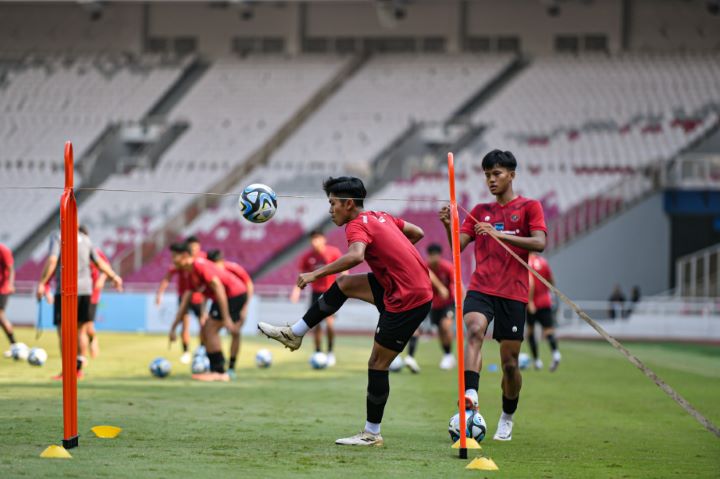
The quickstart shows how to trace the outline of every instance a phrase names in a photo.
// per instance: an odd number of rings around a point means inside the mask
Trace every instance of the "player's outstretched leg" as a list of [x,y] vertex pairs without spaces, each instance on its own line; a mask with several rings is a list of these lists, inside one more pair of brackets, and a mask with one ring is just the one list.
[[334,338],[335,340],[334,322],[335,316],[328,316],[325,321],[325,330],[327,341],[327,347],[328,367],[332,367],[336,365],[336,359],[334,353]]
[[498,423],[498,427],[493,439],[503,441],[509,441],[512,439],[513,415],[516,411],[519,399],[519,395],[522,384],[522,378],[518,364],[518,358],[521,346],[521,341],[515,340],[502,340],[500,344],[500,354],[501,358],[503,375],[502,382],[502,413]]
[[467,331],[466,352],[465,350],[466,360],[464,375],[465,389],[465,409],[478,410],[478,395],[480,372],[482,369],[482,356],[481,351],[486,331],[488,326],[488,322],[485,316],[478,312],[470,312],[464,315],[464,321]]

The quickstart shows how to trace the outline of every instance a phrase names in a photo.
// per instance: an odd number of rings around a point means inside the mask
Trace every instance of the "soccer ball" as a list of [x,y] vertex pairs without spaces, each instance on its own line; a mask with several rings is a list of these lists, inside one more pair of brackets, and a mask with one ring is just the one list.
[[320,352],[315,352],[310,359],[310,365],[315,369],[323,369],[327,367],[328,359],[327,354]]
[[158,357],[151,362],[149,368],[152,375],[159,378],[163,378],[169,375],[171,371],[171,364],[166,358]]
[[205,356],[207,355],[206,348],[202,345],[201,345],[194,351],[193,356],[194,357],[201,356]]
[[524,353],[520,353],[518,359],[518,363],[520,370],[524,370],[528,368],[530,364],[530,358],[528,354]]
[[200,374],[208,372],[210,369],[210,362],[208,357],[203,355],[202,357],[198,355],[193,358],[191,365],[191,372],[194,374]]
[[239,198],[239,207],[244,218],[253,223],[264,223],[271,219],[275,214],[277,207],[277,198],[276,194],[271,188],[263,184],[258,183],[250,185],[244,189]]
[[30,349],[26,344],[17,342],[11,345],[10,349],[12,358],[17,361],[22,360],[27,360],[29,355]]
[[390,372],[400,372],[403,368],[405,364],[403,359],[399,354],[392,362],[389,367]]
[[255,359],[256,365],[261,368],[267,368],[271,366],[272,362],[272,356],[270,351],[266,349],[262,349],[257,352]]
[[29,352],[27,360],[30,365],[36,366],[40,366],[44,365],[48,357],[47,353],[44,349],[40,348],[32,348]]
[[[466,437],[474,439],[479,442],[483,440],[487,431],[487,427],[484,419],[480,413],[470,410],[465,411],[466,427]],[[450,420],[448,429],[451,440],[453,443],[460,440],[459,413],[453,416]]]

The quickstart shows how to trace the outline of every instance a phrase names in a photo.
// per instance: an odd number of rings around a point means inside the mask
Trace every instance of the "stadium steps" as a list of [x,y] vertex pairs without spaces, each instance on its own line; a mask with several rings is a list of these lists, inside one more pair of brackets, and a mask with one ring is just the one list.
[[[205,193],[221,194],[228,193],[255,168],[266,164],[275,151],[315,112],[349,79],[367,62],[369,55],[364,53],[352,58],[324,85],[286,122],[257,150],[225,175],[224,178],[208,189]],[[163,250],[169,242],[182,235],[183,229],[202,213],[205,209],[217,206],[220,196],[200,195],[177,214],[168,220],[165,225],[149,235],[143,243],[126,251],[113,260],[113,265],[121,275],[126,275],[139,269]]]
[[195,57],[174,84],[150,109],[146,115],[150,118],[164,118],[196,83],[201,79],[210,66],[210,63]]

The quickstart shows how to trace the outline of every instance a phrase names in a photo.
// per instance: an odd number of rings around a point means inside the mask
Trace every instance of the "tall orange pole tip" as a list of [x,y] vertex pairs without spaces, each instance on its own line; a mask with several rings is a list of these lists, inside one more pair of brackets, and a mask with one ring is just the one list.
[[74,159],[72,141],[66,141],[65,145],[64,156],[65,178],[65,188],[73,188],[74,184],[74,180],[73,176],[74,170]]

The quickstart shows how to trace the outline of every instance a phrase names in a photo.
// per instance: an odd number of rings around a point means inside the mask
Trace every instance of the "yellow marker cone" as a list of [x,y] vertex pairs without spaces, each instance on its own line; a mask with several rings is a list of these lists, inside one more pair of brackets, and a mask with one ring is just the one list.
[[466,469],[470,469],[491,471],[500,470],[496,464],[492,459],[483,457],[478,457],[469,463],[466,467]]
[[64,447],[55,445],[49,445],[40,455],[40,457],[45,458],[54,458],[71,459],[72,457],[68,451]]
[[[466,449],[483,449],[480,445],[475,439],[471,438],[466,438]],[[460,447],[460,440],[458,440],[450,447],[454,449],[459,449]]]
[[98,438],[116,438],[122,430],[121,428],[113,426],[105,425],[100,426],[96,426],[90,429]]

